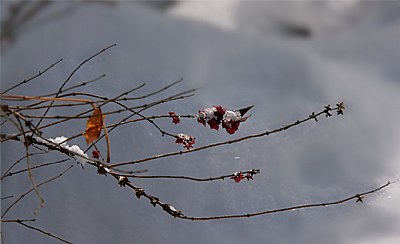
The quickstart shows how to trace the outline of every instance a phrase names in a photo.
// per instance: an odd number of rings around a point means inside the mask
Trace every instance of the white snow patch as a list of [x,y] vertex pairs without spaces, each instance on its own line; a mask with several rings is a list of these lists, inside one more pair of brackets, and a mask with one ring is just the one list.
[[85,158],[89,158],[88,156],[79,146],[75,145],[70,146],[64,141],[67,141],[69,139],[63,136],[61,136],[53,139],[51,138],[48,139],[48,141],[41,139],[43,138],[37,137],[35,137],[36,140],[40,142],[46,144],[50,144],[47,142],[49,141],[54,145],[60,146],[60,147],[70,151],[74,154],[73,158],[79,163],[83,164],[86,162],[85,159]]

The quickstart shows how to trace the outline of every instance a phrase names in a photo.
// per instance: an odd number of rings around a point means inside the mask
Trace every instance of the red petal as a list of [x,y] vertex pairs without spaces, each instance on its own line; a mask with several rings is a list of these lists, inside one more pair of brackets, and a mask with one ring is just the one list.
[[213,106],[217,111],[218,115],[216,116],[221,117],[225,114],[226,110],[227,109],[225,109],[221,106]]
[[93,150],[92,153],[92,157],[96,159],[99,159],[100,155],[99,151],[95,150]]
[[219,124],[217,120],[213,119],[212,119],[207,122],[212,130],[213,129],[214,129],[218,131],[219,129]]

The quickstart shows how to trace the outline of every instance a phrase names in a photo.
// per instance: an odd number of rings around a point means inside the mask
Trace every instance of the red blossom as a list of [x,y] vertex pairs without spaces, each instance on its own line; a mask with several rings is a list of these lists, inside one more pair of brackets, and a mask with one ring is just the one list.
[[194,147],[192,145],[196,143],[195,139],[196,138],[191,136],[181,133],[177,135],[176,139],[176,143],[179,144],[183,144],[185,148],[189,149]]
[[253,180],[253,174],[249,173],[246,174],[246,179],[248,180],[252,179],[250,180]]
[[245,121],[249,116],[243,117],[244,114],[254,106],[249,106],[249,107],[234,111],[232,110],[228,110],[219,105],[215,105],[215,106],[201,110],[199,110],[197,115],[196,115],[198,123],[200,123],[204,125],[208,124],[212,130],[219,130],[219,125],[226,129],[227,133],[231,135],[235,133],[239,128],[240,123]]
[[180,123],[180,119],[179,116],[177,116],[175,112],[168,112],[169,115],[172,116],[172,123],[176,124]]
[[93,150],[92,153],[92,157],[96,159],[99,159],[100,155],[100,152],[96,150]]
[[223,107],[219,105],[217,106],[213,106],[216,110],[216,115],[217,117],[222,119],[222,118],[226,111],[227,110],[223,108]]
[[212,119],[207,122],[211,129],[214,129],[218,131],[219,130],[219,126],[220,122],[219,123],[216,119]]
[[229,178],[233,179],[236,183],[241,183],[239,182],[245,178],[245,177],[242,172],[237,172],[235,173],[234,174],[234,175]]
[[206,125],[206,120],[204,118],[198,117],[197,118],[198,123],[200,123],[204,125],[205,127]]
[[228,133],[232,135],[233,134],[238,130],[240,123],[240,121],[230,121],[229,123],[225,123],[225,122],[222,123],[222,127],[225,128]]

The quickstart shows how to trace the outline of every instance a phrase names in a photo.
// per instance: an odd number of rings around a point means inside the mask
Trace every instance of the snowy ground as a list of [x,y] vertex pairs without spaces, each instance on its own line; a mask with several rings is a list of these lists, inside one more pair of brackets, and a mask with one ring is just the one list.
[[[85,87],[86,91],[112,96],[143,82],[147,83],[146,92],[183,77],[184,83],[175,92],[194,87],[203,87],[194,98],[161,106],[152,110],[152,114],[164,114],[169,111],[185,114],[216,104],[237,108],[254,104],[252,115],[233,136],[203,128],[194,121],[185,121],[179,129],[169,123],[164,124],[171,132],[190,131],[198,140],[198,145],[261,132],[304,117],[328,104],[344,101],[347,107],[344,116],[321,120],[317,123],[309,123],[275,136],[253,140],[183,157],[162,159],[138,167],[149,169],[151,173],[173,174],[206,177],[255,168],[262,169],[254,181],[237,184],[227,181],[208,183],[156,180],[135,182],[188,215],[201,216],[252,212],[306,203],[336,200],[400,178],[400,126],[400,48],[400,3],[387,1],[300,2],[201,1],[178,3],[162,13],[145,5],[122,2],[115,4],[82,4],[75,8],[69,3],[55,3],[30,22],[19,34],[16,40],[1,51],[1,89],[5,89],[63,57],[64,61],[45,76],[13,93],[32,95],[58,89],[60,83],[78,63],[109,44],[118,43],[116,47],[92,61],[79,72],[72,82],[76,84],[104,73],[108,76],[95,87]],[[400,242],[400,184],[394,184],[388,189],[367,198],[364,204],[351,203],[330,208],[306,210],[239,220],[204,222],[189,222],[172,218],[143,200],[137,200],[128,189],[118,187],[110,177],[98,176],[93,169],[74,167],[71,172],[41,190],[47,204],[37,217],[37,226],[76,243],[338,243],[377,243],[392,244]],[[112,159],[118,162],[181,149],[169,138],[161,138],[154,128],[143,123],[112,134]],[[16,225],[2,224],[4,243],[55,243],[52,239]],[[24,191],[31,185],[24,175],[17,186],[11,178],[1,181],[2,197]],[[2,171],[18,158],[20,149],[11,144],[2,145]],[[68,128],[55,128],[46,132],[48,137],[67,136],[81,131],[82,123]],[[31,216],[38,201],[32,194],[30,206],[18,206],[10,217]],[[84,148],[84,139],[73,141]],[[2,200],[2,212],[10,202]],[[66,14],[56,15],[67,8],[72,10]],[[37,179],[49,177],[38,173]]]

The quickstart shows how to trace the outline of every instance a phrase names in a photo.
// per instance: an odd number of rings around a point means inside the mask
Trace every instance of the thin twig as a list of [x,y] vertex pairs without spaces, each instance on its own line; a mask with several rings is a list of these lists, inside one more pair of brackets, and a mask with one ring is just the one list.
[[357,200],[359,203],[363,197],[381,190],[389,186],[392,182],[387,182],[387,183],[376,188],[365,192],[359,193],[355,195],[339,200],[329,202],[321,203],[308,204],[298,205],[290,207],[276,209],[258,212],[246,214],[230,215],[226,215],[206,217],[199,217],[179,216],[179,218],[184,219],[195,221],[195,220],[199,221],[200,220],[204,221],[205,220],[232,219],[237,218],[245,218],[276,213],[292,211],[302,209],[321,207],[325,207],[329,206],[342,204],[348,202],[352,200]]
[[[235,176],[237,173],[225,175],[220,176],[216,177],[199,178],[184,176],[161,175],[142,175],[126,174],[114,173],[115,175],[125,177],[131,178],[146,179],[175,179],[188,180],[201,182],[205,182],[228,179]],[[257,169],[251,169],[253,170],[242,171],[239,173],[245,174],[249,174],[253,175],[257,174],[261,171]]]
[[12,195],[9,196],[1,197],[1,200],[4,200],[9,199],[15,197]]
[[[15,201],[5,210],[1,217],[3,218],[11,209],[14,206],[22,199],[27,195],[36,189],[32,188],[31,189],[24,193]],[[69,170],[74,166],[72,165],[65,170],[56,176],[49,179],[37,185],[36,187],[39,188],[44,185],[61,177],[62,176]]]
[[109,166],[111,168],[141,163],[148,161],[172,156],[185,154],[194,152],[219,146],[236,143],[246,140],[256,138],[267,136],[286,130],[306,122],[310,120],[316,120],[320,116],[328,112],[337,110],[338,111],[342,111],[340,107],[331,108],[327,111],[327,105],[324,110],[320,112],[315,114],[314,112],[306,118],[302,120],[298,120],[292,123],[273,130],[255,134],[246,136],[239,138],[231,140],[221,142],[213,143],[203,146],[184,151],[172,152],[153,156],[138,160],[113,164]]
[[[192,119],[196,117],[193,115],[182,115],[176,114],[178,115],[158,115],[150,116],[146,117],[149,119],[155,120],[153,119],[169,118],[173,118],[177,116],[177,117],[182,118],[187,118]],[[124,122],[119,124],[120,125],[128,124],[129,123],[133,123],[146,120],[143,118],[136,118],[138,119],[134,119],[128,120]],[[106,127],[113,127],[117,124],[110,124]]]
[[[82,119],[86,119],[92,117],[89,113],[93,110],[88,110],[75,115],[65,116],[57,115],[53,116],[49,116],[33,115],[23,114],[23,116],[27,118],[46,119],[54,119],[58,120],[62,119],[64,120],[60,122],[64,122],[67,120]],[[180,96],[172,98],[170,96],[169,98],[154,102],[149,104],[145,104],[137,106],[131,107],[124,106],[123,105],[124,109],[120,109],[107,112],[104,112],[103,115],[109,115],[116,114],[140,108],[147,108],[156,104],[164,103],[168,101],[185,98],[194,96],[191,94],[187,96]],[[118,102],[124,99],[107,99],[106,97],[102,97],[86,93],[79,93],[87,96],[96,97],[105,100],[98,106],[101,107],[108,103],[112,103],[121,104],[123,103]],[[93,102],[88,100],[88,101],[80,103],[72,104],[66,103],[68,104],[51,105],[51,106],[52,108],[63,107],[68,107],[86,105]],[[37,107],[32,107],[27,110],[33,110],[46,108],[50,107],[50,105],[45,106]],[[10,105],[10,109],[15,109],[15,111],[19,111],[26,110],[25,107],[11,107]],[[71,101],[76,101],[80,99],[73,99],[71,99]],[[61,96],[57,99],[62,101]],[[78,93],[74,93],[75,96]],[[21,96],[21,102],[23,99]],[[54,100],[50,98],[49,100]],[[38,128],[43,128],[42,126]]]
[[[115,44],[113,44],[103,49],[85,60],[78,65],[70,74],[67,78],[62,84],[59,89],[55,97],[57,98],[62,91],[64,87],[70,80],[73,76],[84,64],[88,62],[92,59],[106,51],[111,48],[117,45]],[[43,115],[44,116],[46,116],[49,111],[51,107],[50,105],[49,109],[48,107]],[[40,119],[36,126],[38,128],[42,121],[42,119]],[[55,103],[52,100],[51,105]]]
[[[193,96],[193,94],[185,95],[187,96],[181,95],[187,93],[192,92],[195,90],[193,89],[187,91],[179,93],[152,103],[134,107],[131,107],[132,109],[143,108],[137,112],[141,112],[145,110],[146,110],[158,105],[165,103],[187,98]],[[69,118],[64,119],[51,123],[37,127],[37,131],[59,124],[63,123],[74,118],[93,111],[91,108],[90,110],[86,111],[83,112]],[[22,135],[22,133],[18,134],[15,134],[11,136],[2,136],[1,140],[0,141],[4,142],[8,140],[14,140],[18,137]],[[130,114],[129,116],[120,121],[121,125],[123,123],[134,115],[135,114]],[[110,132],[114,129],[120,125],[116,124],[110,129],[109,133]],[[72,136],[72,138],[76,138],[77,137],[82,136],[82,133],[79,134],[74,136]],[[117,110],[116,112],[120,112],[125,111],[127,110],[125,109],[121,110]],[[101,139],[102,139],[104,135],[103,135],[94,143],[96,143]],[[8,116],[7,119],[9,120]],[[89,117],[88,115],[87,118]]]
[[26,227],[30,229],[32,229],[41,233],[47,235],[56,239],[62,242],[72,244],[72,242],[70,242],[64,239],[49,232],[44,231],[36,227],[32,226],[29,225],[22,222],[17,222],[17,223]]
[[[138,111],[139,113],[152,107],[160,104],[178,99],[182,99],[193,95],[188,95],[190,96],[180,96],[176,97],[172,96],[154,103],[147,105],[149,106],[144,106],[144,108]],[[116,124],[108,131],[109,133],[111,132],[125,122],[135,115],[136,114],[130,114],[130,115],[126,117]],[[104,134],[97,139],[95,143],[96,143],[101,140],[104,136]],[[93,146],[91,145],[84,151],[87,152]]]
[[310,204],[306,204],[296,205],[291,207],[281,208],[263,211],[252,213],[245,214],[227,215],[214,216],[206,217],[196,217],[188,216],[184,214],[180,210],[176,210],[172,205],[165,203],[161,202],[160,199],[154,196],[147,194],[144,189],[137,187],[130,182],[126,177],[122,177],[115,174],[112,171],[108,170],[106,172],[110,173],[118,182],[122,186],[127,186],[135,191],[135,195],[139,198],[144,197],[148,199],[153,206],[159,206],[166,212],[176,218],[184,219],[188,220],[197,221],[213,220],[226,219],[247,218],[262,215],[272,214],[274,213],[294,211],[295,210],[329,206],[342,204],[355,199],[357,203],[358,202],[362,203],[365,196],[372,194],[383,189],[394,183],[389,182],[374,189],[365,192],[359,193],[349,197],[339,200],[328,202]]
[[[46,108],[50,107],[54,108],[63,107],[70,107],[86,105],[89,103],[87,102],[78,103],[70,104],[72,103],[60,104],[53,104],[52,106],[48,105],[38,106],[39,105],[45,102],[46,101],[42,101],[37,103],[22,107],[20,105],[17,111],[24,110],[37,110]],[[64,94],[58,96],[59,98],[63,97],[74,96],[79,96],[79,95],[92,97],[97,98],[104,100],[108,100],[108,98],[92,94],[81,92],[75,92],[67,94],[62,93],[64,92],[75,88],[87,85],[92,82],[96,81],[105,76],[106,75],[102,75],[102,76],[90,81],[86,82],[64,89],[60,94]],[[42,95],[42,97],[48,97],[54,95],[58,93],[54,93],[50,94]],[[133,90],[137,90],[145,86],[145,84],[142,84],[137,87]],[[120,99],[123,100],[125,99]]]
[[[106,77],[106,74],[103,74],[98,77],[95,78],[88,81],[81,82],[81,83],[64,89],[59,93],[61,94],[65,92],[68,91],[85,86],[86,86],[94,82],[98,81],[103,78]],[[40,96],[47,97],[54,96],[58,93],[52,93],[50,94],[42,95]]]
[[[19,159],[10,166],[1,177],[0,180],[2,180],[5,176],[6,175],[20,162],[27,157],[26,156],[25,154],[24,156]],[[42,152],[38,152],[40,153],[30,153],[29,156],[33,156],[39,154],[45,154]]]
[[22,85],[27,83],[32,80],[42,75],[59,63],[63,60],[61,59],[52,64],[48,67],[42,71],[38,71],[40,72],[38,74],[31,77],[22,81],[15,85],[9,88],[2,92],[1,91],[1,95],[6,93]]
[[163,87],[160,89],[151,93],[142,96],[131,98],[127,98],[123,100],[138,100],[150,97],[151,96],[155,95],[162,92],[183,81],[183,78],[178,79],[180,80],[175,81],[168,85],[164,87]]
[[30,143],[25,132],[23,127],[21,121],[22,118],[16,116],[16,118],[20,126],[22,133],[23,133],[25,150],[27,166],[29,179],[32,185],[36,195],[39,198],[40,202],[39,206],[35,209],[34,214],[35,214],[44,206],[44,202],[45,202],[38,189],[38,187],[33,176],[32,171],[30,165],[29,148],[28,148]]
[[[46,108],[50,107],[50,105],[38,106],[40,105],[47,102],[48,101],[41,101],[22,107],[18,107],[20,108],[16,111],[25,110],[34,110]],[[85,86],[89,84],[97,81],[106,76],[105,74],[91,80],[83,82],[77,85],[72,86],[64,89],[59,93],[62,94],[67,91],[75,89],[80,87]],[[65,104],[53,104],[52,108],[57,107],[61,107],[66,106],[70,107],[73,106],[77,106],[86,105],[87,103],[86,101],[85,103]],[[40,97],[48,97],[56,95],[58,93],[52,93],[48,94],[40,95]],[[58,97],[62,97],[61,95]]]
[[37,220],[35,219],[5,219],[7,220],[1,219],[0,222],[8,223],[15,222],[15,223],[20,222],[33,222]]
[[[70,160],[70,158],[66,158],[68,159],[65,159],[53,162],[41,164],[41,165],[34,166],[30,168],[32,170],[33,170],[44,167],[57,164],[63,163],[69,160]],[[28,168],[20,170],[13,172],[9,172],[4,174],[1,179],[21,173],[25,172],[29,169],[27,169]]]

